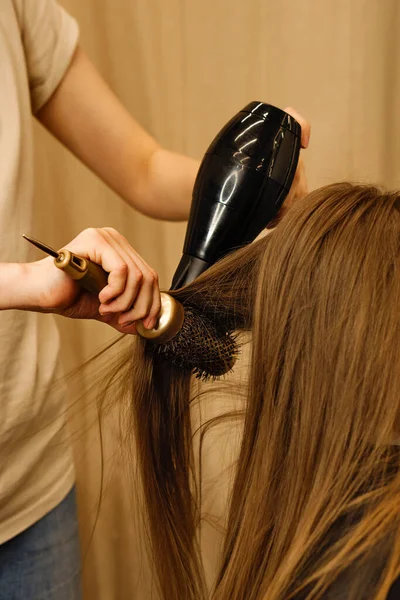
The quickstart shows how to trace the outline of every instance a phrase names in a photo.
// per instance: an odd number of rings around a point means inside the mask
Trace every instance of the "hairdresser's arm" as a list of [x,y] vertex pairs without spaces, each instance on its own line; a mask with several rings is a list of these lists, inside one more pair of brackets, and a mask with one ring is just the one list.
[[[63,80],[54,94],[37,115],[42,124],[75,155],[99,176],[103,181],[136,209],[151,217],[168,220],[187,220],[189,212],[193,187],[199,165],[198,161],[162,148],[133,118],[122,105],[104,81],[82,49],[78,48]],[[306,120],[290,107],[288,110],[302,125],[302,147],[307,147],[310,134],[310,127]],[[304,172],[299,169],[287,203],[293,200],[295,188],[303,188]]]
[[133,249],[124,237],[112,228],[86,229],[65,247],[71,251],[100,265],[109,273],[108,284],[97,297],[82,290],[68,275],[56,268],[51,256],[37,262],[21,264],[0,263],[0,310],[15,309],[55,313],[72,318],[96,319],[108,323],[119,331],[126,333],[136,333],[134,322],[141,320],[148,329],[153,327],[159,314],[161,306],[157,275]]
[[78,48],[63,80],[56,91],[37,116],[44,126],[75,155],[93,171],[111,188],[135,208],[148,216],[168,220],[187,220],[189,212],[193,186],[199,165],[198,161],[164,149],[139,125],[111,91],[82,49]]

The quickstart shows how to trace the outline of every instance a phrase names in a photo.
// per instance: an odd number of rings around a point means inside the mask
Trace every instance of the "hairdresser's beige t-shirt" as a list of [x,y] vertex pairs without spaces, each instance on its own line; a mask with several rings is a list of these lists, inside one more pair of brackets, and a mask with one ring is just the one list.
[[[58,332],[52,316],[18,311],[0,311],[0,544],[16,535],[42,517],[64,498],[73,485],[74,473],[63,420],[65,390],[61,386],[53,387],[54,380],[59,376],[58,365],[59,341]],[[68,68],[77,43],[78,29],[74,20],[52,0],[0,0],[0,262],[27,262],[29,246],[21,237],[23,233],[31,233],[33,181],[32,114],[39,110],[51,96]]]

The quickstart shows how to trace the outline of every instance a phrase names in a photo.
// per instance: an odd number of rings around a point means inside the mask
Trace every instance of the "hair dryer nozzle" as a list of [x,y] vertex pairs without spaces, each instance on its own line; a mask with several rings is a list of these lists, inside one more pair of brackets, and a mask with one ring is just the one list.
[[187,254],[183,254],[173,279],[170,290],[175,290],[183,287],[188,284],[196,278],[210,266],[207,262],[194,256],[191,256]]

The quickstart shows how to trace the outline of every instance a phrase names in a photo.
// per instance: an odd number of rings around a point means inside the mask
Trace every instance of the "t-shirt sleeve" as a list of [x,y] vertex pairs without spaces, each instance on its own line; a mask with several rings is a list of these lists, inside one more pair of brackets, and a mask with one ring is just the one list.
[[44,105],[54,92],[61,81],[70,63],[78,42],[79,30],[76,21],[54,0],[14,0],[20,26],[21,36],[25,54],[31,98],[32,112],[36,113]]

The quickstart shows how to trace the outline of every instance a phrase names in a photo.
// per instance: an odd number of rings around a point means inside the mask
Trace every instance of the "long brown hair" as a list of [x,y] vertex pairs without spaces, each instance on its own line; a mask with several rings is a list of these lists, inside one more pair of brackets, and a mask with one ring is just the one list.
[[400,571],[400,481],[398,455],[391,444],[398,429],[400,382],[400,197],[369,186],[338,184],[318,190],[290,210],[270,235],[224,259],[192,284],[174,294],[182,303],[198,307],[229,330],[249,330],[253,339],[242,444],[229,509],[229,518],[221,565],[213,591],[206,588],[198,541],[201,507],[198,502],[199,483],[194,468],[191,417],[191,375],[176,369],[159,359],[143,341],[139,343],[131,361],[132,414],[149,526],[152,552],[162,596],[166,600],[285,600],[291,598],[333,598],[344,585],[346,597],[383,599]]

